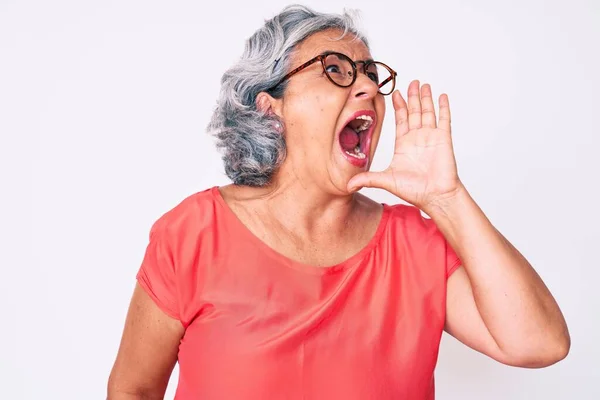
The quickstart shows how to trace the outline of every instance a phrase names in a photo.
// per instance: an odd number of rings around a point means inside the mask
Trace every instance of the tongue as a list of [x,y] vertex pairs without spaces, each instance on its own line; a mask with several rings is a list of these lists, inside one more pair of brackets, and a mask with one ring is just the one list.
[[359,136],[354,130],[347,126],[340,132],[340,142],[343,149],[350,152],[354,150],[359,143]]

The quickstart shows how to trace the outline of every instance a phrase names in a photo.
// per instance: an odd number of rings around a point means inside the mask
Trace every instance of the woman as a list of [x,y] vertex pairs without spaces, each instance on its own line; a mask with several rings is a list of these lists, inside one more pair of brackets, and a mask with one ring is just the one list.
[[[212,188],[189,196],[154,223],[129,311],[119,352],[108,383],[108,399],[161,399],[176,361],[181,366],[176,399],[434,399],[434,370],[443,329],[468,346],[506,365],[543,368],[567,356],[570,341],[565,321],[553,297],[524,257],[493,227],[459,179],[452,147],[448,96],[441,94],[436,117],[430,85],[411,82],[406,101],[395,87],[396,74],[390,66],[372,60],[367,41],[358,31],[349,15],[320,14],[302,7],[290,7],[268,22],[249,39],[242,59],[223,76],[221,96],[210,127],[224,152],[225,168],[234,185]],[[392,94],[397,142],[390,166],[384,172],[369,172],[381,131],[385,110],[384,96]],[[411,205],[382,205],[356,192],[363,187],[383,188]]]

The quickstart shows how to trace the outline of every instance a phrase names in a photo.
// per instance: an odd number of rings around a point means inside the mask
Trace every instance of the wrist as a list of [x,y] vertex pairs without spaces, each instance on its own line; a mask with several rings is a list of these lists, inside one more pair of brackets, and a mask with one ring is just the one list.
[[423,211],[432,218],[439,217],[439,216],[448,217],[460,214],[460,209],[466,205],[472,198],[463,184],[460,181],[458,187],[452,191],[439,196],[429,202],[426,206],[422,207]]

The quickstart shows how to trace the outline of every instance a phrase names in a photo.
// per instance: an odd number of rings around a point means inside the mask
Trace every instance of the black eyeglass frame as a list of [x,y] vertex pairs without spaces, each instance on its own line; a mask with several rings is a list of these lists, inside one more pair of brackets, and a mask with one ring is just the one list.
[[[315,63],[320,61],[324,72],[328,79],[336,86],[345,88],[353,85],[357,78],[357,64],[363,64],[363,73],[368,76],[366,71],[371,64],[381,65],[390,72],[390,76],[381,83],[377,83],[379,89],[392,80],[392,87],[389,93],[383,93],[379,90],[377,92],[385,96],[394,92],[396,82],[397,72],[384,63],[372,60],[362,61],[355,62],[346,55],[342,53],[331,51],[320,54],[296,68],[291,71],[287,74],[275,85],[268,90],[272,91],[295,74],[305,69]],[[336,82],[331,77],[327,71],[327,67],[325,63],[326,58],[332,54],[349,62],[353,69],[352,80],[348,85],[343,85]]]

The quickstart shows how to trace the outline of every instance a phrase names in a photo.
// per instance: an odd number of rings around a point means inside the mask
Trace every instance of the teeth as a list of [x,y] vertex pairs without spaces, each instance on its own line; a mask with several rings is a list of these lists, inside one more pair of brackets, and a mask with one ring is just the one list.
[[358,120],[363,120],[364,122],[363,124],[359,126],[356,130],[356,132],[360,132],[365,130],[369,128],[371,125],[373,121],[373,120],[370,116],[366,115],[361,115],[355,118]]
[[360,159],[365,159],[366,157],[366,155],[358,150],[357,149],[359,148],[355,148],[354,151],[354,152],[345,151],[346,153],[347,154],[355,158]]

